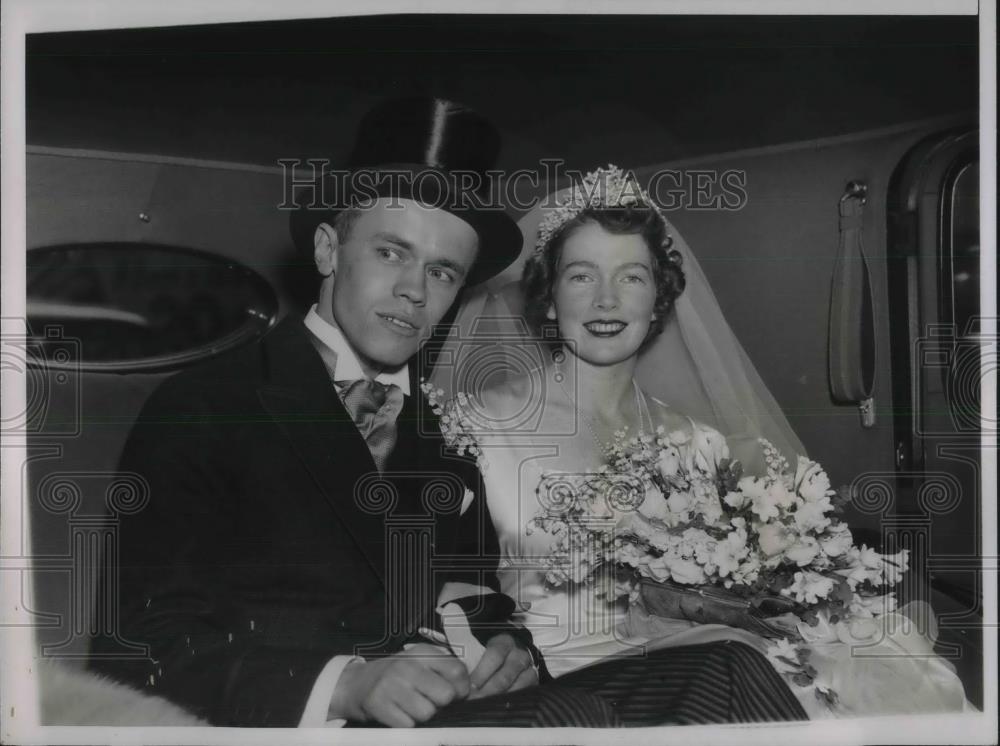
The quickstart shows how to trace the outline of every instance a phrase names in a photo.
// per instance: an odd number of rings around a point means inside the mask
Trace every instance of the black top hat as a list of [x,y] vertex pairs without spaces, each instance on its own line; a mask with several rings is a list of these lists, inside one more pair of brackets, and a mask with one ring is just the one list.
[[519,256],[523,239],[518,227],[499,205],[491,204],[487,171],[495,167],[501,137],[489,121],[464,105],[436,98],[412,97],[385,101],[368,112],[360,124],[352,153],[343,172],[324,173],[322,189],[313,190],[313,205],[302,205],[290,214],[290,230],[297,249],[312,260],[314,230],[322,222],[330,223],[339,212],[360,198],[391,197],[410,199],[453,213],[474,227],[479,239],[479,256],[465,283],[471,286],[499,274]]

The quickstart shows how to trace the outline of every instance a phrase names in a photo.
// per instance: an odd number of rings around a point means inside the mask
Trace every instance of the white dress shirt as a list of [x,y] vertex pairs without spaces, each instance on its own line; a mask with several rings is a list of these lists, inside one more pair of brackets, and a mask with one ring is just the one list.
[[[331,378],[336,381],[351,381],[369,377],[364,371],[357,355],[340,329],[323,319],[318,313],[314,304],[310,309],[304,320],[305,327],[335,355],[335,367],[331,374]],[[373,379],[377,382],[387,385],[393,384],[399,387],[404,395],[410,395],[410,382],[408,364],[393,371],[382,371]],[[332,360],[333,356],[324,356],[324,362]]]

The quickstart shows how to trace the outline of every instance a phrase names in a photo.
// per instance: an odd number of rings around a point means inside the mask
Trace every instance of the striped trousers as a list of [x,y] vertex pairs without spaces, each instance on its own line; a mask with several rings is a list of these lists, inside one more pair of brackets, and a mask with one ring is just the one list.
[[644,656],[623,657],[584,668],[544,685],[479,700],[463,701],[445,708],[422,727],[603,727],[741,723],[809,719],[792,692],[762,654],[741,642],[727,641],[660,650]]

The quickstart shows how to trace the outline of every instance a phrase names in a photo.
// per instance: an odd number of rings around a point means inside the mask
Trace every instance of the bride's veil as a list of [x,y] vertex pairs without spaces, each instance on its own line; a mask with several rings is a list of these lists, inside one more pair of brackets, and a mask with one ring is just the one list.
[[[793,462],[796,454],[805,455],[805,449],[726,320],[695,254],[674,226],[667,221],[674,248],[682,254],[686,285],[663,332],[646,347],[641,354],[636,378],[642,389],[677,411],[709,425],[726,435],[733,453],[746,464],[759,460],[758,437],[765,437]],[[541,366],[546,347],[537,343],[522,316],[523,296],[519,279],[525,261],[533,249],[544,207],[538,206],[518,221],[525,238],[525,248],[518,262],[492,281],[472,289],[466,296],[430,379],[448,398],[461,391],[473,394],[510,376]]]

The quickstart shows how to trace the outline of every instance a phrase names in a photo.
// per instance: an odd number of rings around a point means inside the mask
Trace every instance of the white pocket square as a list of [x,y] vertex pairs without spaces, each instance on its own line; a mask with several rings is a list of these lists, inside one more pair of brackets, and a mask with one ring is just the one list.
[[470,489],[466,488],[465,491],[460,509],[460,515],[463,515],[467,510],[473,501],[475,496],[473,492]]

